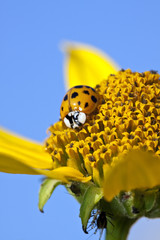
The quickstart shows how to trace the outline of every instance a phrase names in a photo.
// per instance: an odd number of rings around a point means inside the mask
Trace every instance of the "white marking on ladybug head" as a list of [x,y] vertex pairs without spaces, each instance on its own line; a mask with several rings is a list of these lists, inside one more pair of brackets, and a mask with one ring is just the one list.
[[84,124],[86,120],[86,114],[82,112],[75,112],[74,117],[76,120],[77,118],[79,123]]
[[84,124],[86,120],[86,114],[82,112],[74,111],[70,112],[69,112],[64,119],[64,122],[67,127],[72,128],[77,128]]
[[69,128],[71,128],[71,122],[70,124],[69,118],[68,120],[66,116],[64,119],[64,121],[65,125]]

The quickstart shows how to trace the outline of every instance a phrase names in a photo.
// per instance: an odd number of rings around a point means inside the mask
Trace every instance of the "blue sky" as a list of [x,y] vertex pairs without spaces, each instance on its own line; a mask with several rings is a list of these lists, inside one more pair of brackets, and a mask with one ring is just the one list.
[[[97,1],[85,0],[78,1],[68,0],[43,1],[39,0],[13,0],[0,1],[0,89],[0,125],[4,127],[34,140],[43,141],[46,137],[46,129],[53,123],[59,119],[59,110],[62,99],[65,93],[63,70],[63,64],[64,56],[59,47],[61,42],[66,41],[74,41],[92,45],[100,49],[108,54],[123,68],[130,68],[134,71],[156,70],[160,70],[160,25],[159,14],[160,4],[159,0],[133,0],[129,1],[125,0],[118,1],[104,0]],[[45,207],[44,214],[40,213],[37,206],[39,188],[41,181],[41,177],[33,176],[0,174],[0,183],[1,195],[0,204],[1,208],[0,221],[0,239],[5,240],[13,239],[14,240],[71,239],[85,240],[89,237],[82,232],[79,216],[79,205],[66,191],[63,187],[58,187]],[[129,236],[129,240],[142,239],[148,240],[151,239],[158,240],[160,221],[158,220],[154,221],[142,219],[133,228]],[[90,240],[98,239],[98,235],[91,236]]]

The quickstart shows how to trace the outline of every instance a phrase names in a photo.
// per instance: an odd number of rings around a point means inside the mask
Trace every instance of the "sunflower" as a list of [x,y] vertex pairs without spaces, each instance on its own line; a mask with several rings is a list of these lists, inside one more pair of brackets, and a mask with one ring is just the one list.
[[41,186],[39,194],[39,208],[42,212],[45,204],[50,197],[54,190],[59,185],[64,185],[69,192],[80,202],[80,215],[84,232],[86,233],[95,226],[97,230],[107,228],[106,235],[106,240],[125,240],[133,223],[143,216],[154,218],[160,216],[160,193],[159,189],[160,183],[160,130],[160,75],[155,71],[148,71],[141,73],[133,72],[129,69],[125,70],[119,70],[117,66],[110,58],[99,51],[90,47],[77,44],[71,44],[66,46],[66,59],[65,68],[68,88],[76,85],[83,84],[93,87],[98,95],[98,104],[95,111],[89,114],[85,123],[78,128],[73,129],[66,127],[62,119],[48,128],[49,135],[44,145],[32,142],[14,135],[1,129],[0,132],[0,171],[8,173],[35,174],[41,174],[47,176]]

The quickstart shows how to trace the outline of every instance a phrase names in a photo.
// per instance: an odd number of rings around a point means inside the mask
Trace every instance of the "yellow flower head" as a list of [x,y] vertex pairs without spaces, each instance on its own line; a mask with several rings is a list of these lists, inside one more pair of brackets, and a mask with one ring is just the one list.
[[[153,71],[144,72],[144,73],[131,72],[131,70],[121,70],[115,75],[111,74],[108,78],[95,87],[95,89],[99,96],[99,104],[94,112],[88,116],[86,123],[77,129],[73,129],[67,128],[62,120],[61,120],[49,128],[50,134],[49,138],[46,141],[46,151],[51,154],[54,168],[65,166],[71,167],[77,169],[85,176],[91,176],[94,183],[98,186],[102,187],[105,179],[106,169],[110,166],[114,166],[122,156],[130,150],[136,149],[139,150],[144,150],[148,152],[152,152],[158,157],[160,153],[160,134],[159,130],[160,124],[160,75]],[[119,190],[130,190],[124,188]]]

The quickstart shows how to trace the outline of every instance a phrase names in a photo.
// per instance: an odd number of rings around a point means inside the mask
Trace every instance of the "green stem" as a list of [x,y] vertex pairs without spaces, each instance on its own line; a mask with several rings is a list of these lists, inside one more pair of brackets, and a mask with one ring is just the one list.
[[132,225],[137,219],[131,219],[124,217],[117,217],[116,220],[114,220],[108,221],[107,226],[106,236],[106,240],[126,240],[127,238],[127,236],[129,232],[130,228]]

